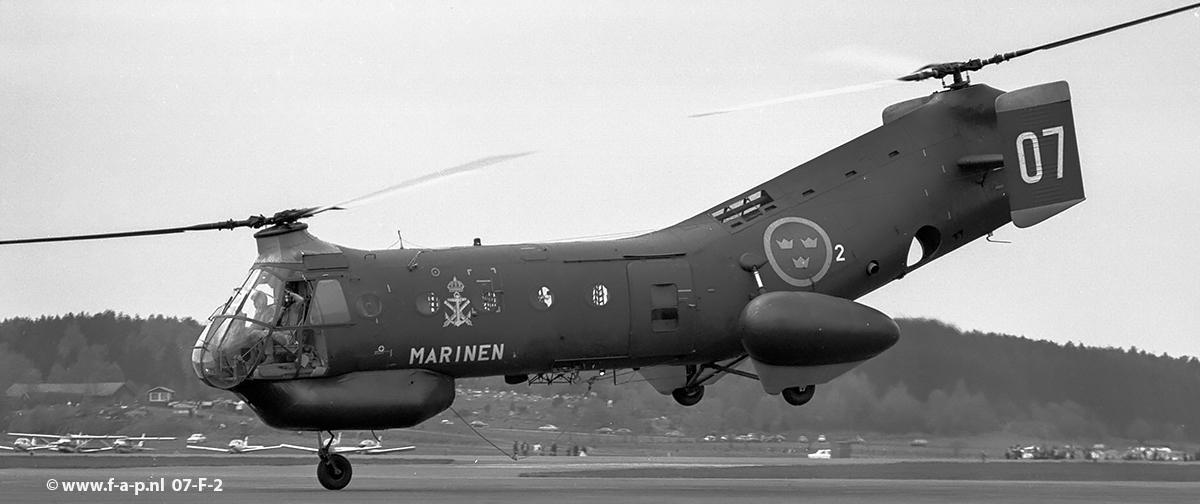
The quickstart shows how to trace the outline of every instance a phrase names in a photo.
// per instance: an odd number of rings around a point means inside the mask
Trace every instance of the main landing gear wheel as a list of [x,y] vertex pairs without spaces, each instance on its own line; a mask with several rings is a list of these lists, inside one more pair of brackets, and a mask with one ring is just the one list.
[[703,398],[704,392],[704,386],[698,385],[699,386],[677,388],[672,391],[672,395],[679,404],[685,406],[692,406],[698,403]]
[[811,400],[815,394],[815,385],[808,385],[802,389],[799,387],[795,387],[787,388],[782,391],[782,395],[787,403],[794,406],[803,406]]
[[352,468],[348,459],[342,455],[338,454],[330,454],[319,462],[317,466],[317,477],[322,486],[329,490],[339,490],[347,486],[351,479],[352,475]]

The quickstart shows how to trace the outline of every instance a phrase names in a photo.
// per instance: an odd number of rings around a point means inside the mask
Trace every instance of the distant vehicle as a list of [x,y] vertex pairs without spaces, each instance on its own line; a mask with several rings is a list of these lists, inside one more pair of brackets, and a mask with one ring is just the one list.
[[911,443],[910,441],[910,446],[919,447],[927,447],[928,445],[928,441],[924,439],[914,439]]
[[595,431],[599,434],[611,434],[615,431],[612,428],[608,427],[602,427]]
[[830,459],[832,458],[830,449],[821,449],[807,455],[808,459]]
[[865,444],[865,440],[862,436],[858,436],[848,441],[848,443],[853,444]]
[[614,431],[617,434],[623,435],[627,435],[632,434],[631,430],[627,428],[619,428]]
[[818,444],[819,443],[822,443],[827,442],[827,439],[825,435],[819,435],[817,439]]
[[191,435],[186,439],[186,444],[195,444],[202,443],[207,441],[207,437],[201,433],[195,433]]
[[783,435],[775,434],[777,435],[772,435],[764,437],[763,440],[765,442],[782,442],[786,439]]
[[453,425],[454,423],[452,420],[448,419],[442,419],[440,422],[440,424],[445,425]]
[[665,432],[665,436],[669,437],[673,437],[680,438],[685,437],[685,434],[678,430],[673,430],[666,433]]
[[547,424],[537,428],[539,429],[537,430],[548,431],[556,431],[560,429],[556,426],[552,424]]
[[804,435],[800,435],[797,441],[800,443],[809,443],[809,439]]
[[478,420],[473,420],[469,425],[473,427],[486,428],[488,427],[488,424],[482,421]]
[[703,436],[702,441],[707,442],[714,442],[718,440],[718,438],[714,435],[708,435],[704,437]]

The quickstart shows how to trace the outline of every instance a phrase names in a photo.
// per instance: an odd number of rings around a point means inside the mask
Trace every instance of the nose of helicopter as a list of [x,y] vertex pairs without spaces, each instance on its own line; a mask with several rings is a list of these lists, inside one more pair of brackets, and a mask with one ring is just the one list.
[[[266,333],[264,326],[254,321],[249,321],[229,316],[215,316],[201,333],[193,349],[191,358],[193,370],[199,379],[208,385],[216,388],[229,389],[239,384],[249,376],[263,356],[258,343],[263,339],[261,335]],[[255,333],[261,333],[258,338]]]

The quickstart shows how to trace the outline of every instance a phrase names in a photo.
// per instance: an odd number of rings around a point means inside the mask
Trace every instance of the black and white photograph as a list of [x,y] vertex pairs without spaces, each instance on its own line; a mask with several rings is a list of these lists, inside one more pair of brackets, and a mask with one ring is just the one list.
[[1200,4],[1167,0],[1133,3],[1081,1],[632,2],[0,0],[0,436],[0,479],[5,502],[1117,502],[1192,502],[1200,492],[1200,196],[1200,86]]

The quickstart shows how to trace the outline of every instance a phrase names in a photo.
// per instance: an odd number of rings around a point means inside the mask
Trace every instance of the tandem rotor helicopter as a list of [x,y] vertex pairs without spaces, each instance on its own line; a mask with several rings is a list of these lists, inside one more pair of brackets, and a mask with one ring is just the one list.
[[[943,79],[944,90],[887,106],[881,126],[675,225],[640,236],[607,241],[475,246],[444,249],[361,250],[329,243],[310,234],[304,219],[364,202],[444,176],[471,171],[526,155],[512,154],[479,159],[339,204],[281,211],[272,215],[178,227],[100,234],[0,241],[11,244],[132,237],[248,227],[255,229],[258,255],[241,287],[213,313],[190,355],[195,373],[206,384],[238,394],[268,424],[279,429],[317,431],[317,478],[326,489],[342,489],[351,481],[352,464],[332,447],[333,431],[395,429],[415,426],[452,406],[455,379],[503,375],[508,384],[573,380],[581,371],[635,369],[658,391],[687,406],[702,401],[705,387],[730,374],[759,380],[765,392],[796,406],[807,404],[820,386],[894,346],[901,333],[889,316],[853,300],[1011,222],[1022,228],[1037,224],[1085,200],[1068,83],[1052,82],[1007,92],[970,82],[968,72],[1199,7],[1194,4],[1047,44],[981,59],[928,65],[897,80]],[[906,260],[912,242],[920,244],[921,259],[911,266]],[[754,373],[738,369],[748,360]]]

